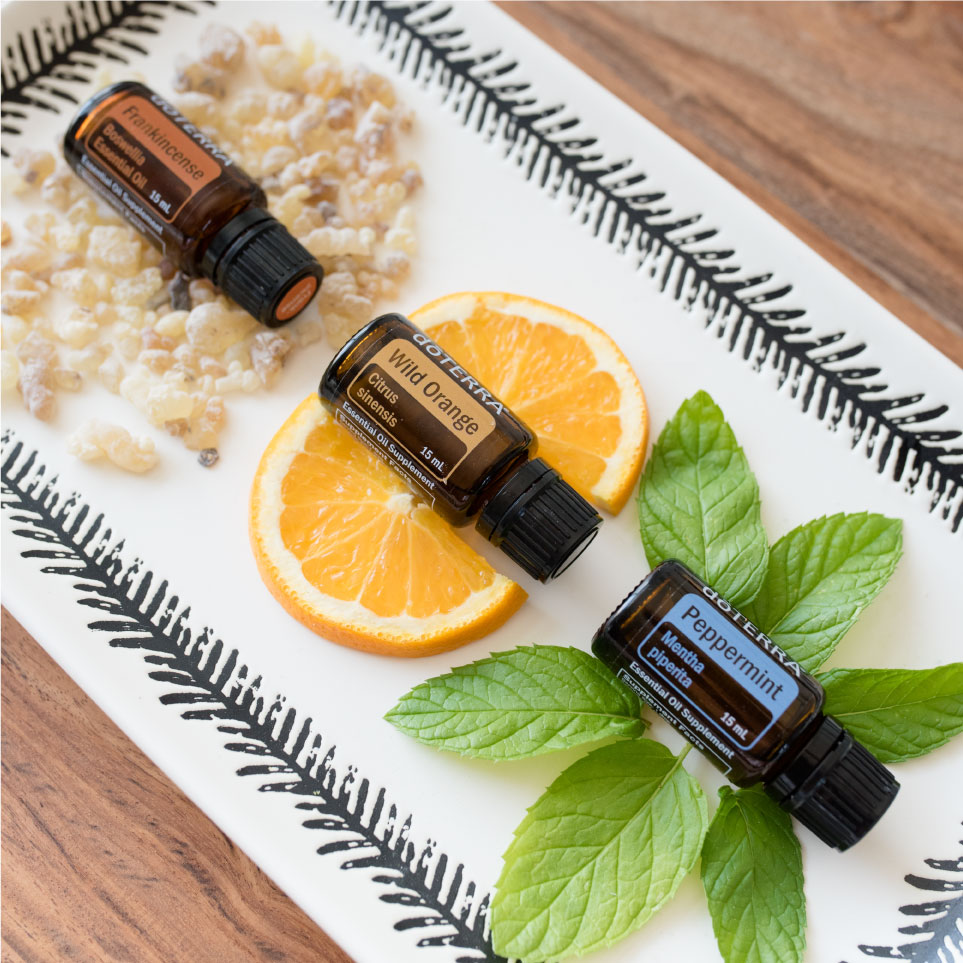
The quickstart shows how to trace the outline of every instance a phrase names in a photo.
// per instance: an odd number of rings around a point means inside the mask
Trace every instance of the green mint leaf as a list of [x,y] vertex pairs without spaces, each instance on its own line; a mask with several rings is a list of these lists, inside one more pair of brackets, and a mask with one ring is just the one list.
[[791,818],[758,789],[733,791],[724,786],[720,791],[720,804],[709,828],[703,848],[701,873],[717,943],[726,963],[796,963],[804,958],[806,917],[801,849],[792,827]]
[[681,765],[683,754],[675,758],[666,747],[647,739],[618,742],[596,749],[567,768],[534,804],[518,828],[508,849],[492,905],[492,939],[496,953],[526,961],[551,961],[611,945],[641,925],[672,896],[699,856],[706,830],[707,808],[703,790]]
[[839,720],[860,742],[883,762],[897,762],[920,756],[943,745],[963,730],[963,662],[921,670],[875,669],[835,669],[818,677],[826,690],[825,711]]
[[640,736],[645,730],[640,699],[595,658],[576,648],[534,645],[496,654],[422,683],[405,695],[385,717],[399,730],[428,745],[472,757],[500,761],[536,755],[614,736]]
[[827,659],[863,609],[879,592],[894,570],[901,552],[901,521],[866,512],[855,514],[839,514],[814,520],[795,529],[780,539],[771,549],[765,580],[757,597],[743,610],[744,614],[805,669],[812,672]]
[[656,441],[641,480],[638,501],[641,533],[647,559],[652,568],[668,558],[678,559],[738,608],[756,596],[765,576],[769,544],[760,519],[758,486],[744,454],[717,404],[702,390],[683,403]]

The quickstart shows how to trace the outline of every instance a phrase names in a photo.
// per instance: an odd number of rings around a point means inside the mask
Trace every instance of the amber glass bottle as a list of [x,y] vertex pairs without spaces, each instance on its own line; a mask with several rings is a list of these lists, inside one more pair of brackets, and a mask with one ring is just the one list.
[[265,192],[204,134],[161,97],[142,84],[128,80],[106,88],[85,103],[70,124],[63,143],[66,161],[95,193],[114,208],[188,276],[206,276],[261,322],[273,327],[291,320],[313,299],[324,273],[315,258],[267,211]]
[[592,642],[593,653],[740,787],[762,782],[767,794],[826,842],[842,851],[858,841],[880,819],[900,787],[888,770],[835,720],[822,713],[825,694],[820,684],[719,595],[676,560],[659,565],[604,622]]
[[559,575],[593,539],[602,518],[556,471],[534,455],[538,441],[532,431],[458,363],[401,314],[387,314],[368,323],[339,350],[322,377],[318,394],[343,425],[394,467],[433,508],[454,525],[466,525],[477,515],[476,529],[542,582]]

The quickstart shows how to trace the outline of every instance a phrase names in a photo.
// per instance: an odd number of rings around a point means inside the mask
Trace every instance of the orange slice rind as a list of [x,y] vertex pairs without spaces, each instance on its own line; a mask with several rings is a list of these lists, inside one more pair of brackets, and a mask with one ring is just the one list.
[[259,572],[272,594],[289,613],[309,628],[332,641],[368,651],[417,657],[445,651],[495,630],[520,606],[527,594],[516,583],[498,573],[427,506],[415,498],[400,477],[333,420],[315,395],[308,398],[293,412],[266,448],[255,475],[250,502],[250,537]]
[[409,317],[535,431],[539,440],[538,455],[551,464],[583,497],[616,515],[629,498],[642,465],[647,441],[649,419],[644,393],[626,357],[608,334],[582,317],[545,302],[502,292],[463,292],[442,297],[418,309]]
[[[290,415],[265,450],[255,475],[250,502],[250,536],[259,572],[271,592],[287,611],[306,626],[330,640],[372,652],[411,656],[439,653],[489,633],[506,621],[527,597],[521,587],[496,571],[444,520],[410,492],[403,478],[345,430],[312,394]],[[529,298],[497,292],[469,292],[442,297],[411,314],[411,319],[534,430],[539,439],[538,454],[555,467],[572,486],[597,505],[615,514],[626,503],[642,464],[648,434],[648,414],[642,388],[623,353],[606,333],[572,312]]]

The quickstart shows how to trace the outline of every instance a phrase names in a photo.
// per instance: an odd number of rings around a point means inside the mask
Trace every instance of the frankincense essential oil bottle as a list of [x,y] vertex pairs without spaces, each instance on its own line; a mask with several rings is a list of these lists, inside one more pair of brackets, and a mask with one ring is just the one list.
[[476,529],[535,577],[543,581],[560,575],[594,538],[602,517],[543,460],[533,457],[538,442],[533,432],[445,351],[401,314],[386,314],[368,323],[339,350],[323,375],[319,389],[320,398],[342,425],[394,467],[435,510],[454,525],[466,525],[477,515]]
[[85,183],[167,256],[185,275],[207,277],[260,322],[273,327],[290,321],[312,300],[324,275],[320,263],[269,213],[263,189],[195,126],[166,101],[141,83],[126,81],[111,85],[84,103],[71,123],[64,138],[64,158]]
[[825,694],[820,684],[727,602],[678,561],[666,561],[638,585],[601,626],[592,643],[593,653],[740,787],[761,783],[769,796],[828,844],[843,851],[863,837],[886,811],[900,787],[889,771],[834,719],[822,713]]

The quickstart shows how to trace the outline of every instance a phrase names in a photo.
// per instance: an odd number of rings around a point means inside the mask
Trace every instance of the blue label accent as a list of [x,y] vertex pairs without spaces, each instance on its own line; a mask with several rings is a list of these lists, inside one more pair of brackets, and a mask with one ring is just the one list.
[[[799,696],[799,687],[795,678],[774,658],[719,612],[708,598],[689,592],[679,600],[638,646],[639,660],[698,713],[699,717],[742,749],[751,748]],[[730,697],[736,685],[741,692],[739,700]]]

